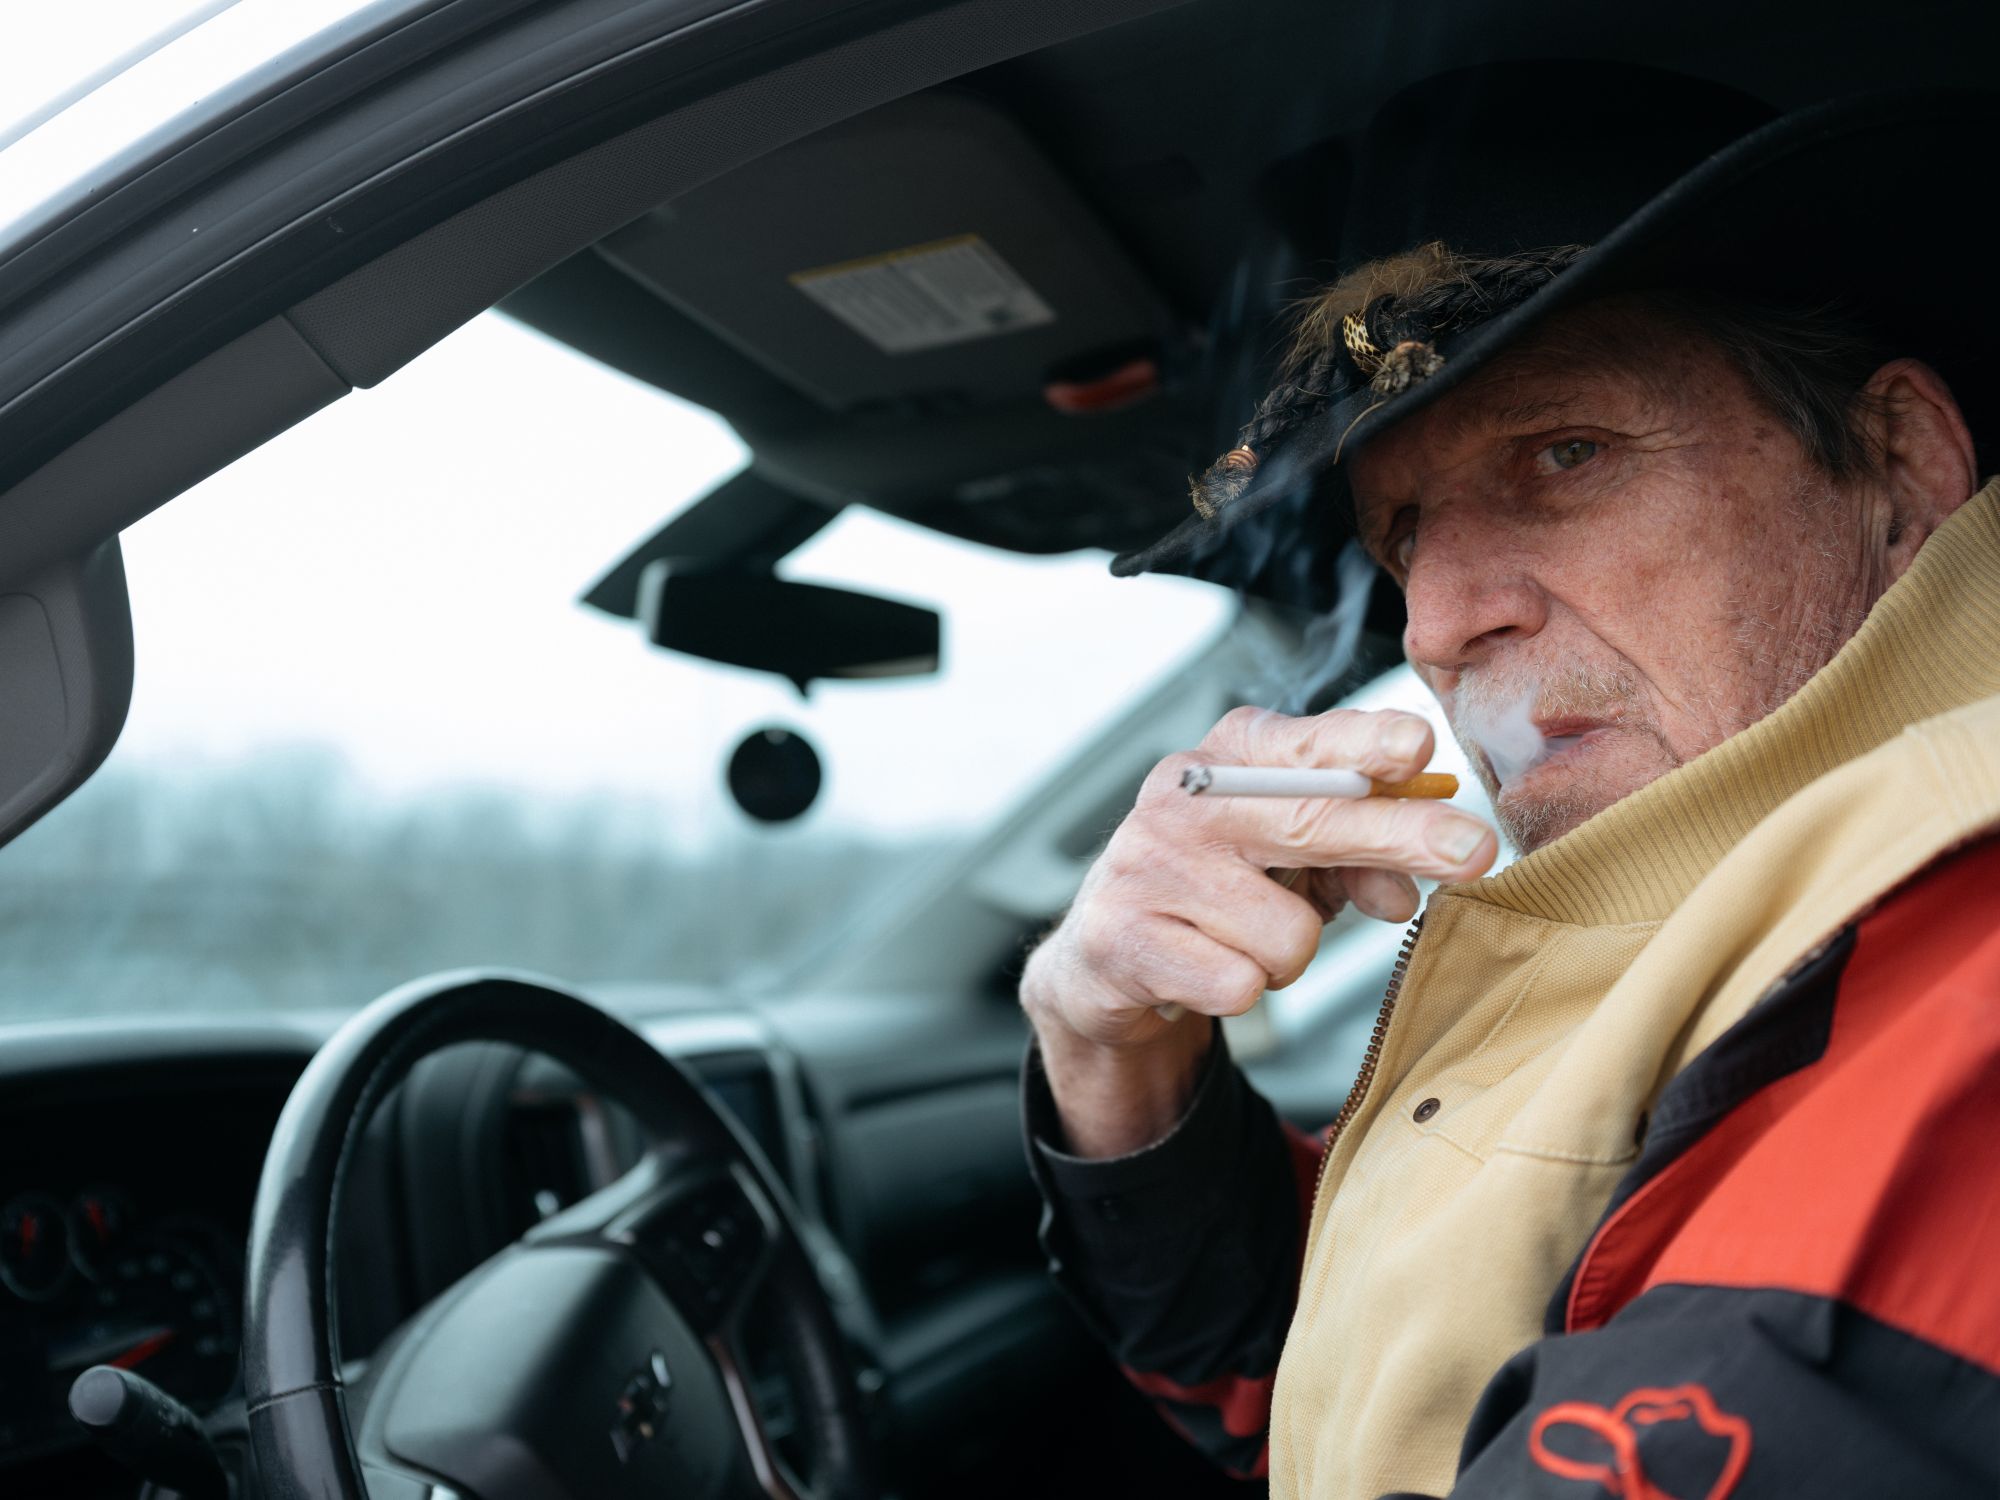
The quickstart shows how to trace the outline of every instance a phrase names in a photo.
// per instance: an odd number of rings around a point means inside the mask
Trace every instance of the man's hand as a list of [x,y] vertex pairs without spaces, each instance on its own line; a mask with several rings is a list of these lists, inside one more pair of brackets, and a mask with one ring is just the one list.
[[[1067,917],[1030,958],[1021,989],[1073,1150],[1086,1155],[1118,1155],[1159,1139],[1181,1117],[1212,1030],[1200,1017],[1237,1014],[1301,976],[1317,949],[1322,926],[1348,902],[1383,920],[1408,921],[1419,903],[1413,876],[1458,882],[1484,873],[1497,853],[1497,838],[1485,824],[1445,804],[1418,800],[1193,798],[1180,787],[1182,772],[1195,763],[1354,768],[1383,781],[1404,780],[1425,768],[1435,748],[1429,724],[1414,714],[1337,710],[1308,719],[1245,708],[1225,716],[1194,752],[1168,757],[1149,775],[1135,806],[1089,873]],[[1292,890],[1272,878],[1272,870],[1300,870]],[[1158,1008],[1170,1003],[1195,1014],[1169,1021]]]

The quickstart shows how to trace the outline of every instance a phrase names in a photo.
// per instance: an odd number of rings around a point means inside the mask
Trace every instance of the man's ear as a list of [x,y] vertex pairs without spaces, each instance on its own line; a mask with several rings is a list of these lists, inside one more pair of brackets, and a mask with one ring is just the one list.
[[1877,415],[1881,469],[1879,486],[1886,513],[1881,518],[1890,581],[1901,576],[1925,540],[1975,491],[1979,482],[1973,440],[1959,406],[1942,377],[1926,363],[1908,358],[1892,361],[1876,371],[1862,391],[1862,399]]

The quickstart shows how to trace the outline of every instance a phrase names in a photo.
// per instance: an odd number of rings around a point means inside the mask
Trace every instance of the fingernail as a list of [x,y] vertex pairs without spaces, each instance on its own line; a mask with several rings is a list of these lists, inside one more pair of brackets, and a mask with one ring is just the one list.
[[1387,726],[1382,741],[1385,751],[1392,757],[1405,760],[1411,759],[1422,753],[1426,734],[1426,726],[1420,719],[1404,717]]
[[1470,859],[1483,843],[1485,838],[1485,829],[1479,825],[1455,819],[1434,826],[1429,833],[1429,844],[1437,855],[1455,865]]

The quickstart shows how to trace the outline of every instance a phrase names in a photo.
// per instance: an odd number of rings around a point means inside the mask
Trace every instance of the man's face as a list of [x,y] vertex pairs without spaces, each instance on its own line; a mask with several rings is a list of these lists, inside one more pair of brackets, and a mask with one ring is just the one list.
[[1441,702],[1516,846],[1530,851],[1759,719],[1788,698],[1853,632],[1888,582],[1866,539],[1860,500],[1811,464],[1797,439],[1759,403],[1734,363],[1683,324],[1616,299],[1571,314],[1452,393],[1378,437],[1349,461],[1362,541],[1405,590],[1405,654]]

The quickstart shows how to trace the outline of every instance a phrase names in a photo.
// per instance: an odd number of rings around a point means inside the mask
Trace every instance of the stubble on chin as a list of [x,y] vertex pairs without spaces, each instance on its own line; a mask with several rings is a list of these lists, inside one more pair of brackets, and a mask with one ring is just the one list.
[[1553,842],[1602,810],[1596,799],[1586,796],[1578,788],[1567,788],[1554,793],[1494,800],[1495,817],[1501,831],[1519,854],[1529,854]]

